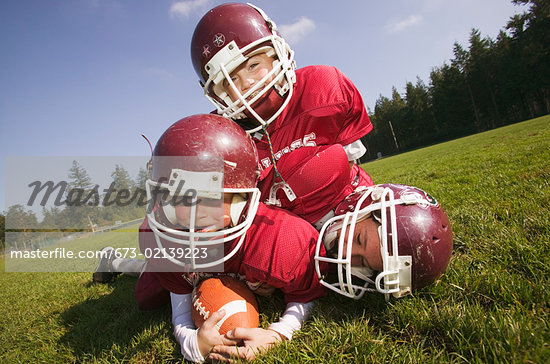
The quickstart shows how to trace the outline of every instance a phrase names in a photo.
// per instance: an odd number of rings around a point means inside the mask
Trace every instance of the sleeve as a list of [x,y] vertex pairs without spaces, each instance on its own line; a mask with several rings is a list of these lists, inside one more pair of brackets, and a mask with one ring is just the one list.
[[293,272],[294,278],[291,283],[287,283],[284,287],[280,288],[284,295],[285,303],[295,302],[308,303],[327,294],[325,287],[321,285],[315,271],[314,256],[314,249],[307,259],[303,259],[300,263],[300,266]]
[[340,76],[340,85],[344,100],[346,100],[343,112],[344,114],[337,142],[342,145],[347,145],[359,139],[370,132],[373,128],[373,127],[369,118],[361,95],[355,85],[342,73],[338,71]]
[[[281,230],[287,231],[286,238],[280,235],[280,239],[277,239],[278,256],[280,257],[280,263],[272,266],[278,266],[279,271],[278,276],[282,277],[284,285],[280,288],[284,295],[285,303],[288,304],[291,302],[308,303],[327,294],[325,287],[320,283],[315,270],[314,258],[318,237],[318,233],[313,226],[304,220],[294,216],[288,220],[286,224],[281,225]],[[285,248],[279,243],[286,240],[287,245]],[[295,254],[296,250],[302,252],[301,254]]]
[[171,293],[172,317],[172,321],[174,328],[174,335],[181,348],[181,352],[185,359],[194,362],[200,363],[204,362],[204,359],[198,348],[197,335],[197,330],[194,326],[191,315],[191,294],[177,294]]
[[314,305],[314,302],[303,303],[295,302],[289,302],[286,307],[285,312],[278,322],[272,323],[268,328],[277,332],[284,336],[289,340],[291,340],[294,333],[300,330],[303,324],[307,319]]
[[[310,236],[309,240],[302,236],[302,252],[301,257],[293,273],[293,277],[289,290],[285,291],[285,301],[287,304],[291,302],[300,302],[304,303],[309,302],[326,295],[327,292],[325,288],[319,281],[315,268],[315,254],[318,237],[318,232],[313,226],[305,221],[300,219],[305,223],[303,227],[306,231],[306,236]],[[321,261],[321,270],[324,272],[326,263]]]
[[320,283],[315,270],[314,257],[319,234],[311,224],[286,210],[261,204],[256,215],[253,226],[247,231],[246,253],[240,268],[240,274],[245,275],[246,280],[253,283],[260,281],[281,290],[284,295],[285,304],[292,302],[307,303],[325,295],[326,291],[325,287]]

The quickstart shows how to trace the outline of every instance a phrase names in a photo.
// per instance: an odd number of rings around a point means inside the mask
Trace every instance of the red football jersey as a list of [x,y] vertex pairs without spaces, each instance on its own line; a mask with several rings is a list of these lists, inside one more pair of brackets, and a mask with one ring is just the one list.
[[[326,294],[325,288],[320,284],[314,268],[314,257],[318,233],[310,224],[290,212],[260,203],[255,219],[246,234],[244,243],[235,255],[224,263],[224,273],[232,273],[252,284],[260,282],[281,290],[284,294],[286,302],[309,302]],[[191,292],[193,287],[183,276],[181,272],[154,272],[160,283],[164,288],[177,294],[186,294]],[[157,247],[156,243],[146,218],[140,228],[140,248]]]
[[[373,127],[367,114],[361,95],[355,86],[344,74],[334,67],[326,66],[309,66],[296,70],[296,81],[293,94],[289,103],[282,112],[268,127],[275,160],[279,160],[283,155],[301,147],[338,144],[347,145],[359,139],[371,131]],[[266,134],[260,139],[255,138],[262,169],[268,168],[272,163],[271,154]]]
[[[333,145],[301,148],[282,156],[277,164],[279,173],[287,184],[291,187],[296,197],[293,201],[289,201],[283,190],[278,190],[276,196],[281,208],[288,210],[310,222],[314,223],[334,208],[347,196],[353,192],[355,188],[354,184],[357,174],[355,169],[350,169],[346,153],[340,144]],[[259,187],[262,195],[262,201],[268,201],[270,194],[271,186],[274,176],[274,171],[272,167],[264,178],[267,183],[261,183]]]
[[[359,91],[345,75],[334,67],[326,66],[309,66],[296,70],[294,93],[287,107],[268,127],[273,154],[279,171],[285,181],[290,185],[297,197],[292,203],[280,189],[277,194],[282,208],[289,210],[313,224],[331,210],[358,186],[373,186],[372,178],[362,169],[355,164],[350,172],[347,157],[342,146],[347,145],[361,138],[372,130],[372,126]],[[254,139],[258,150],[262,172],[261,181],[258,186],[262,192],[262,201],[268,201],[270,189],[274,182],[274,174],[268,136],[257,133]],[[336,148],[327,149],[328,145]]]

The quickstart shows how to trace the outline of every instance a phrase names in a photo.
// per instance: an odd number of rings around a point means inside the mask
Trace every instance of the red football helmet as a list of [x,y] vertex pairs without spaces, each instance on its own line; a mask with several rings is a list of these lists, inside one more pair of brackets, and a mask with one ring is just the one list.
[[[384,184],[359,189],[347,197],[335,210],[336,216],[327,221],[321,229],[316,251],[315,262],[317,272],[322,284],[332,290],[351,298],[360,299],[366,291],[375,291],[385,294],[388,300],[390,294],[396,297],[400,297],[431,283],[444,273],[449,262],[452,252],[452,232],[446,213],[435,199],[425,192],[415,187],[395,184]],[[380,223],[378,230],[383,269],[374,278],[374,271],[368,267],[351,267],[351,248],[356,223],[372,216]],[[327,283],[319,268],[319,262],[335,263],[337,268],[338,283]],[[320,256],[321,244],[325,245],[326,251],[336,251],[337,257]],[[364,282],[358,285],[351,280]],[[370,283],[375,288],[369,288]]]
[[[234,255],[240,247],[257,211],[260,194],[256,186],[259,175],[257,153],[253,141],[240,127],[231,120],[217,115],[207,114],[190,116],[180,120],[169,127],[159,139],[153,151],[152,166],[152,178],[146,182],[147,197],[152,207],[147,210],[148,221],[159,249],[174,249],[179,246],[190,252],[189,256],[192,270],[216,266]],[[198,264],[194,261],[197,250],[217,245],[225,251],[222,258]],[[230,214],[226,222],[223,217],[224,193],[231,193]],[[197,213],[197,204],[208,205],[214,216],[203,216]],[[168,253],[166,257],[175,264],[186,266],[185,262],[174,258]],[[182,224],[178,210],[182,204],[187,207]],[[208,226],[200,226],[201,222],[208,221]],[[231,245],[232,249],[227,251],[227,244]],[[203,254],[199,254],[201,258],[206,258]]]
[[[254,118],[260,125],[247,130],[250,133],[258,130],[267,125],[277,117],[287,105],[292,95],[295,78],[294,53],[282,37],[278,35],[275,23],[260,9],[250,4],[228,3],[213,8],[200,20],[194,32],[191,44],[191,57],[195,70],[198,75],[206,97],[215,105],[219,114],[233,119]],[[263,52],[274,59],[272,70],[244,94],[239,93],[229,74],[252,56]],[[224,88],[224,79],[239,97],[234,102]],[[272,78],[271,82],[266,82]]]

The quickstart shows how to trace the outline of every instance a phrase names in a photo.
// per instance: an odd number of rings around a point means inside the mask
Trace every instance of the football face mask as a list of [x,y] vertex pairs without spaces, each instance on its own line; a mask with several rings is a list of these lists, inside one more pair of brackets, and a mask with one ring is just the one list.
[[[247,129],[248,134],[257,131],[271,123],[286,107],[292,95],[295,78],[294,53],[282,37],[278,36],[276,24],[260,9],[250,4],[223,4],[211,10],[201,19],[194,32],[191,48],[191,55],[195,69],[200,78],[200,83],[208,100],[213,103],[219,114],[234,119],[252,118],[260,125]],[[241,93],[231,78],[231,73],[251,57],[263,53],[273,59],[272,69],[251,88]],[[227,89],[231,89],[236,99],[230,97]]]
[[[388,184],[369,187],[347,197],[335,210],[336,216],[327,221],[321,229],[316,249],[315,264],[317,273],[322,284],[328,288],[347,297],[360,299],[366,291],[383,293],[388,300],[390,295],[401,297],[432,282],[445,271],[452,251],[452,233],[445,213],[434,199],[423,191],[414,187],[399,185]],[[376,273],[368,266],[356,267],[352,266],[352,248],[356,224],[367,218],[374,218],[379,222],[378,233],[382,270]],[[326,276],[320,272],[319,262],[326,262],[336,267],[336,282],[328,282]],[[334,256],[324,256],[321,246]]]
[[[147,214],[149,225],[154,234],[158,248],[162,251],[170,249],[176,254],[166,254],[166,258],[172,262],[181,266],[190,266],[191,270],[198,270],[217,266],[229,259],[239,250],[244,240],[246,232],[252,223],[259,204],[260,194],[256,188],[223,188],[223,172],[193,172],[173,168],[169,182],[146,181],[146,190],[149,201],[155,201],[155,208]],[[229,216],[225,216],[224,205],[224,194],[229,197]],[[231,250],[222,254],[226,243],[232,243]]]

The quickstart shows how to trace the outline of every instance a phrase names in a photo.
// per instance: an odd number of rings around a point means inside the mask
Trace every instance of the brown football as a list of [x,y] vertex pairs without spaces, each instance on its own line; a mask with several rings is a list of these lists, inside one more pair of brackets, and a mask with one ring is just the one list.
[[223,308],[226,312],[224,317],[218,324],[218,332],[223,335],[234,328],[239,327],[254,328],[259,326],[259,320],[258,305],[255,297],[252,291],[241,281],[229,276],[221,276],[207,279],[200,283],[194,291],[192,299],[192,317],[196,327],[200,327],[211,314]]

